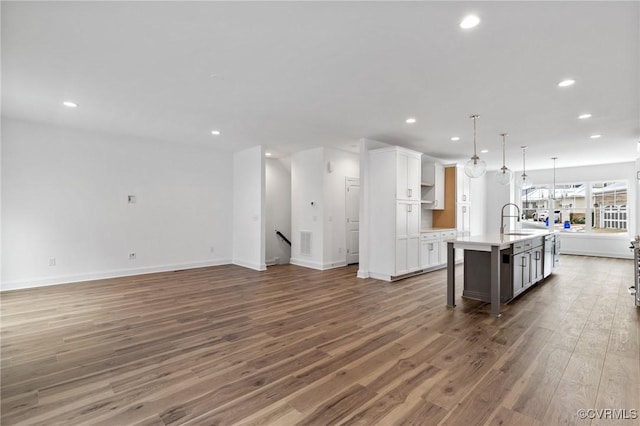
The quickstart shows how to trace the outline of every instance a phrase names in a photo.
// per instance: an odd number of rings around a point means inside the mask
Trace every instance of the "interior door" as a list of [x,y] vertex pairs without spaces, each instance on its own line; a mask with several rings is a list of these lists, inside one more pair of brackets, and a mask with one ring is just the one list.
[[346,264],[359,263],[359,218],[360,196],[360,187],[358,178],[347,178],[346,183]]

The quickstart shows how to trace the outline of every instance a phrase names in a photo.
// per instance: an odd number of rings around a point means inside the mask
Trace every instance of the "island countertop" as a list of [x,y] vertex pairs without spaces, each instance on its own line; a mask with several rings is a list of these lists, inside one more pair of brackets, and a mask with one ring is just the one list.
[[455,248],[459,248],[471,250],[486,251],[491,251],[492,245],[501,249],[506,248],[515,243],[526,240],[553,234],[557,231],[550,230],[532,230],[524,230],[508,232],[502,235],[498,233],[484,234],[480,235],[464,236],[448,239],[447,242],[452,242]]

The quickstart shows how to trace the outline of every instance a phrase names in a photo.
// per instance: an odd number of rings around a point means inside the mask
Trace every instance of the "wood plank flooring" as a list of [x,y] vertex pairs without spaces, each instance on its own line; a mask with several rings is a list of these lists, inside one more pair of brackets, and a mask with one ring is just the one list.
[[[459,298],[456,309],[445,308],[446,270],[438,271],[393,283],[356,279],[356,266],[320,272],[290,265],[274,266],[261,273],[234,266],[213,267],[1,293],[1,424],[6,425],[348,425],[640,425],[640,369],[640,314],[626,288],[633,283],[632,261],[563,255],[560,266],[550,278],[504,308],[502,318],[490,318],[488,304]],[[618,410],[611,413],[580,420],[577,410]]]

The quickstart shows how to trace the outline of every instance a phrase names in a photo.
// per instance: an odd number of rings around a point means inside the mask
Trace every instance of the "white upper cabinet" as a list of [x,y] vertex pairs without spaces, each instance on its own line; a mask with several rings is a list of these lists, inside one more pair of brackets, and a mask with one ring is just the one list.
[[467,176],[464,172],[464,166],[456,166],[456,202],[461,203],[471,203],[471,193],[470,189],[471,183],[471,178]]
[[416,201],[420,200],[421,161],[421,154],[413,151],[397,149],[396,156],[397,183],[396,196],[397,200],[409,200]]
[[425,209],[442,210],[445,206],[445,174],[443,165],[436,162],[423,162],[422,167],[421,200]]

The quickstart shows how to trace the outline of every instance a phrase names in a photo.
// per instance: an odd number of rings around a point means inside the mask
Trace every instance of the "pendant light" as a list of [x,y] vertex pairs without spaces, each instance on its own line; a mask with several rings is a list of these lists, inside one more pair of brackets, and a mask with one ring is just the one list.
[[521,177],[519,181],[521,189],[529,189],[533,184],[533,183],[526,173],[525,160],[525,152],[527,148],[527,146],[521,146],[523,154],[523,171]]
[[477,156],[476,149],[476,121],[479,115],[471,115],[470,118],[472,118],[474,123],[474,132],[473,136],[474,148],[474,153],[470,160],[466,163],[464,168],[465,174],[471,178],[479,178],[485,173],[486,169],[486,163]]
[[553,157],[551,158],[553,161],[553,182],[551,198],[552,200],[556,200],[556,163],[557,157]]
[[507,133],[502,133],[502,144],[503,164],[500,170],[496,174],[496,180],[498,184],[503,185],[507,185],[511,182],[513,174],[511,170],[506,167],[505,162],[506,140]]

